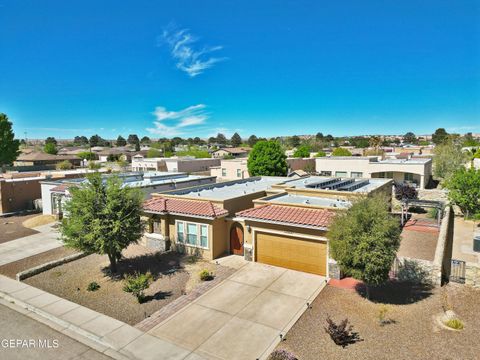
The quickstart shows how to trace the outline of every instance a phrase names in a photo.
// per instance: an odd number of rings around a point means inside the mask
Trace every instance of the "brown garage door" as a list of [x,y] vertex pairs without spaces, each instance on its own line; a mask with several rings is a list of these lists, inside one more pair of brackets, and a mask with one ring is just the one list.
[[327,253],[326,242],[323,242],[281,235],[265,233],[256,233],[256,261],[272,265],[326,276],[326,263]]

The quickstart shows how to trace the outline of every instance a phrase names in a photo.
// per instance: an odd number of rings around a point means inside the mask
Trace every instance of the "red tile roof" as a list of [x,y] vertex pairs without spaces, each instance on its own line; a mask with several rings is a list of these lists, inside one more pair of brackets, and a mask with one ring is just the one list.
[[216,205],[209,201],[201,201],[172,198],[155,197],[144,202],[143,206],[144,210],[159,213],[169,213],[190,215],[214,218],[229,214],[228,211]]
[[249,209],[236,213],[236,215],[247,219],[267,221],[278,222],[295,225],[300,225],[316,227],[327,227],[331,222],[336,213],[326,209],[311,209],[299,207],[272,205],[265,205],[263,206]]

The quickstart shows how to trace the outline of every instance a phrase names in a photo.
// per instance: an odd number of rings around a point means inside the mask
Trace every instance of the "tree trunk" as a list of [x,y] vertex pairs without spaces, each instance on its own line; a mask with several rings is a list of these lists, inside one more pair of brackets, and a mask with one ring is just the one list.
[[110,263],[110,268],[112,273],[116,273],[117,271],[117,260],[115,256],[115,255],[108,254],[108,256]]
[[370,286],[367,284],[365,284],[366,292],[366,297],[369,301],[370,299]]

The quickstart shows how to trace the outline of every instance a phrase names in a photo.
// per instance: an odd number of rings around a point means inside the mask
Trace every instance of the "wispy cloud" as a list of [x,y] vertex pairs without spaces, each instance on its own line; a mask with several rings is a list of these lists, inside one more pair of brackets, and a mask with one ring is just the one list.
[[226,57],[217,57],[211,56],[212,53],[221,50],[223,46],[201,46],[198,42],[199,39],[190,33],[189,29],[179,29],[173,25],[169,25],[163,32],[160,43],[165,43],[169,46],[171,54],[176,62],[176,67],[181,70],[187,73],[190,77],[194,77],[202,73],[207,69],[212,67],[217,63],[226,60]]
[[52,128],[46,127],[28,127],[27,130],[34,130],[47,131],[66,132],[91,132],[95,130],[96,129],[88,128],[64,128],[50,127]]
[[146,128],[151,134],[155,134],[164,137],[168,137],[180,135],[185,132],[185,128],[202,124],[210,117],[206,111],[206,105],[202,104],[197,104],[178,111],[169,111],[164,107],[156,107],[153,115],[157,118],[154,122],[155,128]]
[[478,129],[480,129],[480,126],[458,126],[454,127],[451,127],[447,128],[447,131],[456,132],[466,131],[470,131]]

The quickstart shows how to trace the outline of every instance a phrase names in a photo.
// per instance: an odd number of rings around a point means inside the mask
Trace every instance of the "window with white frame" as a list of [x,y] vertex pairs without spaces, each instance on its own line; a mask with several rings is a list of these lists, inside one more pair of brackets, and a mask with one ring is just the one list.
[[336,171],[335,173],[335,177],[347,177],[347,172],[345,171]]
[[351,177],[354,178],[361,178],[363,176],[363,172],[354,172],[352,171],[351,173]]
[[241,178],[241,171],[242,173],[241,169],[237,169],[236,172],[237,170],[237,178]]
[[176,221],[177,235],[177,241],[193,247],[209,248],[208,225],[204,224],[194,223],[183,221]]
[[221,169],[222,173],[222,177],[226,177],[227,176],[227,172],[225,168],[223,168]]

